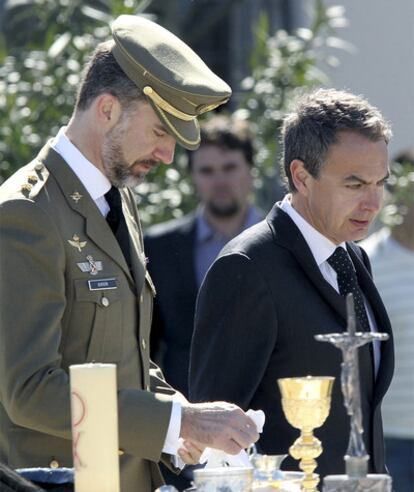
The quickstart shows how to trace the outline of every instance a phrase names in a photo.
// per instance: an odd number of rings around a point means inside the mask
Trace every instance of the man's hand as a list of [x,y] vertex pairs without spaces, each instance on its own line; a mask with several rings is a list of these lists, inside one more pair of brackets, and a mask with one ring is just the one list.
[[204,451],[204,447],[199,445],[199,444],[191,441],[180,438],[180,442],[179,447],[177,452],[178,452],[179,457],[183,460],[185,464],[198,464],[203,451]]
[[254,422],[236,405],[224,402],[215,402],[213,403],[189,404],[182,406],[182,419],[180,436],[186,440],[190,441],[199,448],[209,447],[219,449],[229,454],[236,454],[258,440],[259,436]]

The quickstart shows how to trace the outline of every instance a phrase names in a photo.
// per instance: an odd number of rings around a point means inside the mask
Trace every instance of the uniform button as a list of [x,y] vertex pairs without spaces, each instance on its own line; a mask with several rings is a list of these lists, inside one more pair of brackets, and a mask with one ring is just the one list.
[[146,348],[146,342],[144,338],[142,338],[141,344],[144,351]]
[[118,455],[121,456],[125,454],[125,451],[123,449],[119,449],[118,451]]
[[49,465],[50,468],[54,469],[59,468],[59,462],[56,460],[52,460]]
[[37,176],[33,175],[29,175],[31,176],[28,176],[28,181],[29,183],[33,183],[33,184],[37,183],[38,179]]
[[43,164],[39,163],[35,165],[35,170],[37,171],[41,171],[43,168]]
[[108,298],[106,297],[102,297],[101,302],[101,303],[104,307],[108,307],[110,303]]

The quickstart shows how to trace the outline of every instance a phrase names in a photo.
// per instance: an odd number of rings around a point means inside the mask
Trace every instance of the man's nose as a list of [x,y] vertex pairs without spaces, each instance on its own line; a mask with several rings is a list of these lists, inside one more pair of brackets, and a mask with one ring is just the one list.
[[377,188],[368,191],[363,204],[365,208],[371,211],[378,212],[380,209],[382,204],[383,198],[383,189],[378,187],[375,187]]
[[164,137],[165,141],[164,141],[158,146],[154,152],[154,156],[156,159],[158,161],[168,165],[172,163],[174,158],[175,147],[176,143],[173,137],[167,136],[169,137]]
[[217,186],[223,185],[227,185],[228,183],[232,181],[232,177],[227,173],[224,171],[220,170],[216,170],[213,174],[212,178],[214,182]]

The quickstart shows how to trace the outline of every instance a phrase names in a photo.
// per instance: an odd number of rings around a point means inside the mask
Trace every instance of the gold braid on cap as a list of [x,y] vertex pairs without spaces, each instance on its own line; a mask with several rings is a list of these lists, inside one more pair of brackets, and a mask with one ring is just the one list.
[[173,106],[160,96],[153,88],[149,86],[145,86],[143,89],[143,93],[148,97],[159,107],[168,113],[183,121],[191,121],[196,119],[197,115],[190,115],[179,110]]

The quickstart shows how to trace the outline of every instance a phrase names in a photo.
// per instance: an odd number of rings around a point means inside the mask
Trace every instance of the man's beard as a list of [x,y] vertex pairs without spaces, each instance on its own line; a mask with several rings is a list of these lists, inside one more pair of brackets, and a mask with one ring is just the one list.
[[120,141],[124,131],[121,123],[114,127],[107,135],[104,141],[102,152],[102,160],[106,175],[112,185],[118,188],[127,187],[134,187],[141,183],[145,179],[145,174],[133,174],[131,165],[125,159]]
[[206,208],[212,216],[219,218],[229,218],[235,216],[240,210],[240,205],[237,201],[233,201],[226,205],[218,205],[213,202],[206,202],[205,205]]

